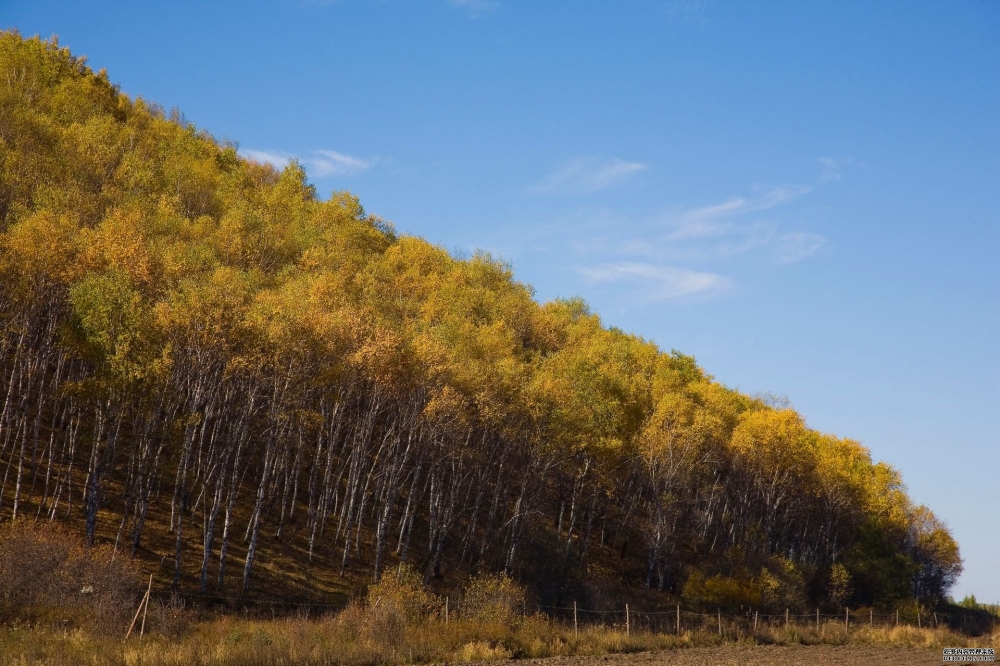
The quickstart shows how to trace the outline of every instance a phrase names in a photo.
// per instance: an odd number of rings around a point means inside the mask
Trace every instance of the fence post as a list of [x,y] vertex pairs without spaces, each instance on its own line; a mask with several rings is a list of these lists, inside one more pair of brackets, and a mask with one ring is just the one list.
[[676,625],[677,633],[678,637],[681,633],[680,624],[680,607],[678,603],[676,611]]
[[921,629],[921,614],[919,610],[919,608],[917,612],[918,629]]
[[574,636],[578,638],[578,633],[577,610],[577,603],[574,599],[573,606],[574,632]]
[[818,607],[816,610],[816,627],[818,633],[820,629],[820,611]]
[[934,611],[933,616],[935,628],[938,628],[938,622],[936,614]]
[[721,619],[721,608],[718,608],[718,617],[719,635],[721,636],[723,635]]
[[870,626],[873,627],[873,609],[870,608]]
[[787,631],[787,629],[789,625],[789,610],[786,606],[785,621],[785,627]]
[[447,625],[449,621],[449,598],[450,597],[446,596],[445,615],[445,624]]
[[849,609],[845,607],[845,635],[846,637],[849,633]]
[[144,605],[148,603],[148,599],[150,595],[153,576],[151,574],[147,590],[144,596],[141,600],[134,617],[129,627],[124,640],[127,641],[139,617],[140,613],[143,609]]
[[629,637],[630,633],[630,622],[629,607],[627,602],[625,606],[626,610],[626,636]]
[[144,634],[144,628],[146,620],[148,609],[148,605],[150,600],[152,579],[153,577],[151,573],[150,577],[150,581],[145,600],[143,607],[143,612],[141,625],[140,630],[140,640]]
[[898,629],[899,623],[899,611],[897,607],[895,614],[896,614],[896,618],[895,625]]
[[755,611],[754,614],[754,623],[753,627],[754,635],[756,635],[757,629],[758,617],[759,611]]

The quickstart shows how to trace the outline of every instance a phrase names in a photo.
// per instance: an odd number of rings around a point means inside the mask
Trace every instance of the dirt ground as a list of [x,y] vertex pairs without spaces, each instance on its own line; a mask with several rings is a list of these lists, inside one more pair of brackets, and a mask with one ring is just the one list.
[[588,657],[562,657],[543,659],[500,662],[508,666],[643,666],[859,666],[873,664],[880,666],[898,666],[918,664],[943,664],[940,651],[905,648],[821,645],[817,646],[800,646],[743,646],[692,648],[659,652]]

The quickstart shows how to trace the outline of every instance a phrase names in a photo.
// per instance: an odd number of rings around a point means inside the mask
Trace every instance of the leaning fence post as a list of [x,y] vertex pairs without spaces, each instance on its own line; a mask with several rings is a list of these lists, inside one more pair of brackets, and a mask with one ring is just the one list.
[[144,634],[144,629],[151,593],[152,574],[151,573],[149,586],[147,592],[143,606],[143,610],[142,619],[140,630],[140,640]]
[[574,599],[573,606],[574,632],[574,637],[578,637],[577,609],[577,603]]
[[153,578],[151,573],[149,584],[147,590],[138,607],[135,615],[128,629],[125,639],[127,641],[133,629],[144,606],[148,601],[151,591],[152,578]]

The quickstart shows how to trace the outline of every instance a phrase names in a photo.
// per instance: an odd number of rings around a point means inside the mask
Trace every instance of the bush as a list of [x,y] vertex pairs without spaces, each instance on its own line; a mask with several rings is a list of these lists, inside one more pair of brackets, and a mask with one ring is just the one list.
[[689,577],[683,589],[682,595],[684,600],[699,607],[708,608],[721,607],[731,609],[742,605],[753,606],[761,606],[761,586],[747,577],[730,577],[717,574],[707,578],[699,571],[695,571]]
[[402,565],[396,574],[388,571],[380,581],[369,588],[363,609],[350,608],[345,611],[345,626],[354,626],[363,639],[395,650],[405,645],[407,628],[415,625],[438,611],[441,605],[440,599],[424,587],[420,576],[409,565]]
[[143,586],[135,570],[123,559],[115,559],[109,548],[84,548],[82,542],[56,525],[31,523],[23,520],[0,525],[0,622],[24,621],[80,626],[99,633],[124,632],[139,601]]
[[421,576],[408,565],[401,565],[396,574],[388,572],[382,577],[381,581],[370,586],[366,598],[366,607],[370,613],[377,608],[391,609],[397,612],[408,622],[418,621],[438,611],[441,605],[440,599],[424,587]]
[[801,609],[807,606],[806,584],[803,574],[796,565],[787,559],[779,557],[771,557],[761,571],[758,581],[761,591],[761,599],[764,606],[775,610],[786,609]]
[[462,612],[463,616],[476,619],[488,623],[496,623],[507,626],[512,625],[518,617],[525,601],[525,588],[504,574],[489,574],[472,578],[464,591]]

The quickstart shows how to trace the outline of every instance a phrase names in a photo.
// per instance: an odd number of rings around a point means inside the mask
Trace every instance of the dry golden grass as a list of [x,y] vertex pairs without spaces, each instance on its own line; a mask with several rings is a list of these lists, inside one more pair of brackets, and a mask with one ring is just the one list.
[[944,646],[993,646],[1000,641],[1000,634],[975,639],[938,629],[860,627],[845,636],[842,624],[829,622],[818,633],[815,626],[766,627],[754,634],[742,634],[727,626],[725,639],[712,631],[688,631],[679,636],[636,631],[627,636],[622,628],[586,627],[575,636],[572,626],[553,624],[544,615],[520,618],[513,622],[488,622],[476,619],[453,619],[446,624],[440,614],[407,621],[386,610],[354,604],[338,614],[312,619],[297,617],[272,620],[250,620],[225,617],[189,623],[171,636],[158,630],[142,639],[132,637],[127,643],[79,630],[60,631],[49,628],[7,627],[0,630],[0,664],[164,666],[212,665],[225,666],[310,666],[324,664],[364,665],[453,661],[489,661],[512,658],[615,654],[707,646],[768,644],[779,645],[851,644],[936,650]]
[[623,626],[583,626],[578,633],[570,623],[555,622],[543,615],[522,616],[519,611],[524,607],[525,589],[504,576],[486,575],[470,580],[463,590],[462,612],[446,615],[443,600],[424,587],[420,576],[405,566],[368,588],[366,596],[338,612],[311,618],[306,613],[266,620],[188,609],[175,597],[171,603],[156,599],[149,605],[145,635],[122,640],[140,597],[140,581],[132,566],[100,549],[83,550],[68,533],[18,522],[0,528],[0,665],[191,666],[307,666],[332,664],[357,665],[475,661],[570,656],[590,656],[725,645],[867,645],[937,649],[944,646],[994,646],[1000,634],[974,640],[943,629],[854,625],[847,631],[842,622],[754,625],[748,617],[723,619],[721,629],[713,616],[695,616],[679,635],[636,628],[634,614],[630,632]]

